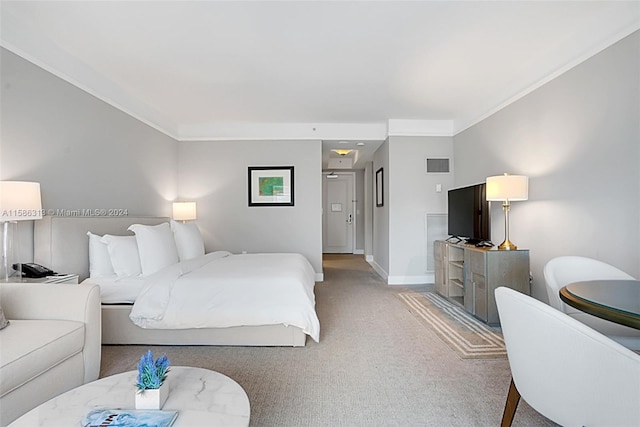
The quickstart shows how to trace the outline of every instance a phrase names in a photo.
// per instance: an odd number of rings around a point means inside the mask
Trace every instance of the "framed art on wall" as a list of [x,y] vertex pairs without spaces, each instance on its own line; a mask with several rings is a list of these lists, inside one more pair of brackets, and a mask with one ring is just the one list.
[[384,206],[384,200],[383,177],[383,169],[381,166],[376,172],[375,180],[376,202],[376,207],[380,207]]
[[252,207],[259,206],[294,206],[294,166],[258,166],[254,167],[250,166],[248,169],[248,206]]

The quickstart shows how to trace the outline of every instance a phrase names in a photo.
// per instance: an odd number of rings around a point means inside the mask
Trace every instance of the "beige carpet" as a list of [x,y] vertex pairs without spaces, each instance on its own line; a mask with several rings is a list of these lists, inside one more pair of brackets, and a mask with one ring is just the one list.
[[402,292],[397,295],[407,306],[410,312],[426,326],[432,330],[460,357],[466,359],[507,358],[506,349],[502,335],[491,327],[479,321],[459,307],[453,304],[434,292]]
[[[324,258],[325,281],[316,285],[316,305],[321,327],[320,343],[308,340],[305,348],[272,348],[172,346],[103,346],[101,376],[135,369],[139,357],[150,347],[156,354],[166,353],[174,365],[195,366],[218,371],[232,378],[242,386],[249,397],[251,408],[251,426],[439,426],[499,426],[510,379],[509,365],[506,359],[461,359],[429,329],[407,310],[405,304],[396,296],[400,292],[407,292],[408,288],[386,285],[361,256],[333,255]],[[525,402],[520,402],[513,426],[538,426],[553,425],[529,407]]]

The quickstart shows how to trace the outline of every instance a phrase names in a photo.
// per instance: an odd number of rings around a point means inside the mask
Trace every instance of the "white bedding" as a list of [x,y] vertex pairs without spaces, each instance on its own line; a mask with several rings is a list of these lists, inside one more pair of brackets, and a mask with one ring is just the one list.
[[305,257],[299,254],[252,254],[234,255],[225,251],[218,251],[170,266],[142,279],[144,283],[131,311],[130,318],[138,326],[151,329],[175,329],[270,325],[277,324],[297,326],[317,342],[319,341],[319,321],[316,314],[314,293],[315,275],[313,268]]
[[93,278],[87,278],[82,283],[96,284],[100,286],[101,294],[101,300],[103,304],[133,304],[145,284],[145,278],[141,277],[129,277],[119,278],[115,275]]

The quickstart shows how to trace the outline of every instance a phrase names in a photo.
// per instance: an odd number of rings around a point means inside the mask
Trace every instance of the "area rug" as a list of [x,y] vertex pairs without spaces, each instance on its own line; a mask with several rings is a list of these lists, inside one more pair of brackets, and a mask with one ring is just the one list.
[[507,354],[502,335],[495,329],[481,322],[460,308],[434,292],[403,292],[398,294],[399,298],[405,303],[411,313],[443,341],[462,359],[477,359],[506,358]]

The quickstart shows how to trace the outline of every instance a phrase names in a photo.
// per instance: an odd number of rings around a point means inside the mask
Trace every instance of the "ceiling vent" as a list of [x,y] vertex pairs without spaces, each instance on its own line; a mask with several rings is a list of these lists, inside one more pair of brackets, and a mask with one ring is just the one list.
[[449,162],[449,158],[426,158],[426,173],[450,173]]

